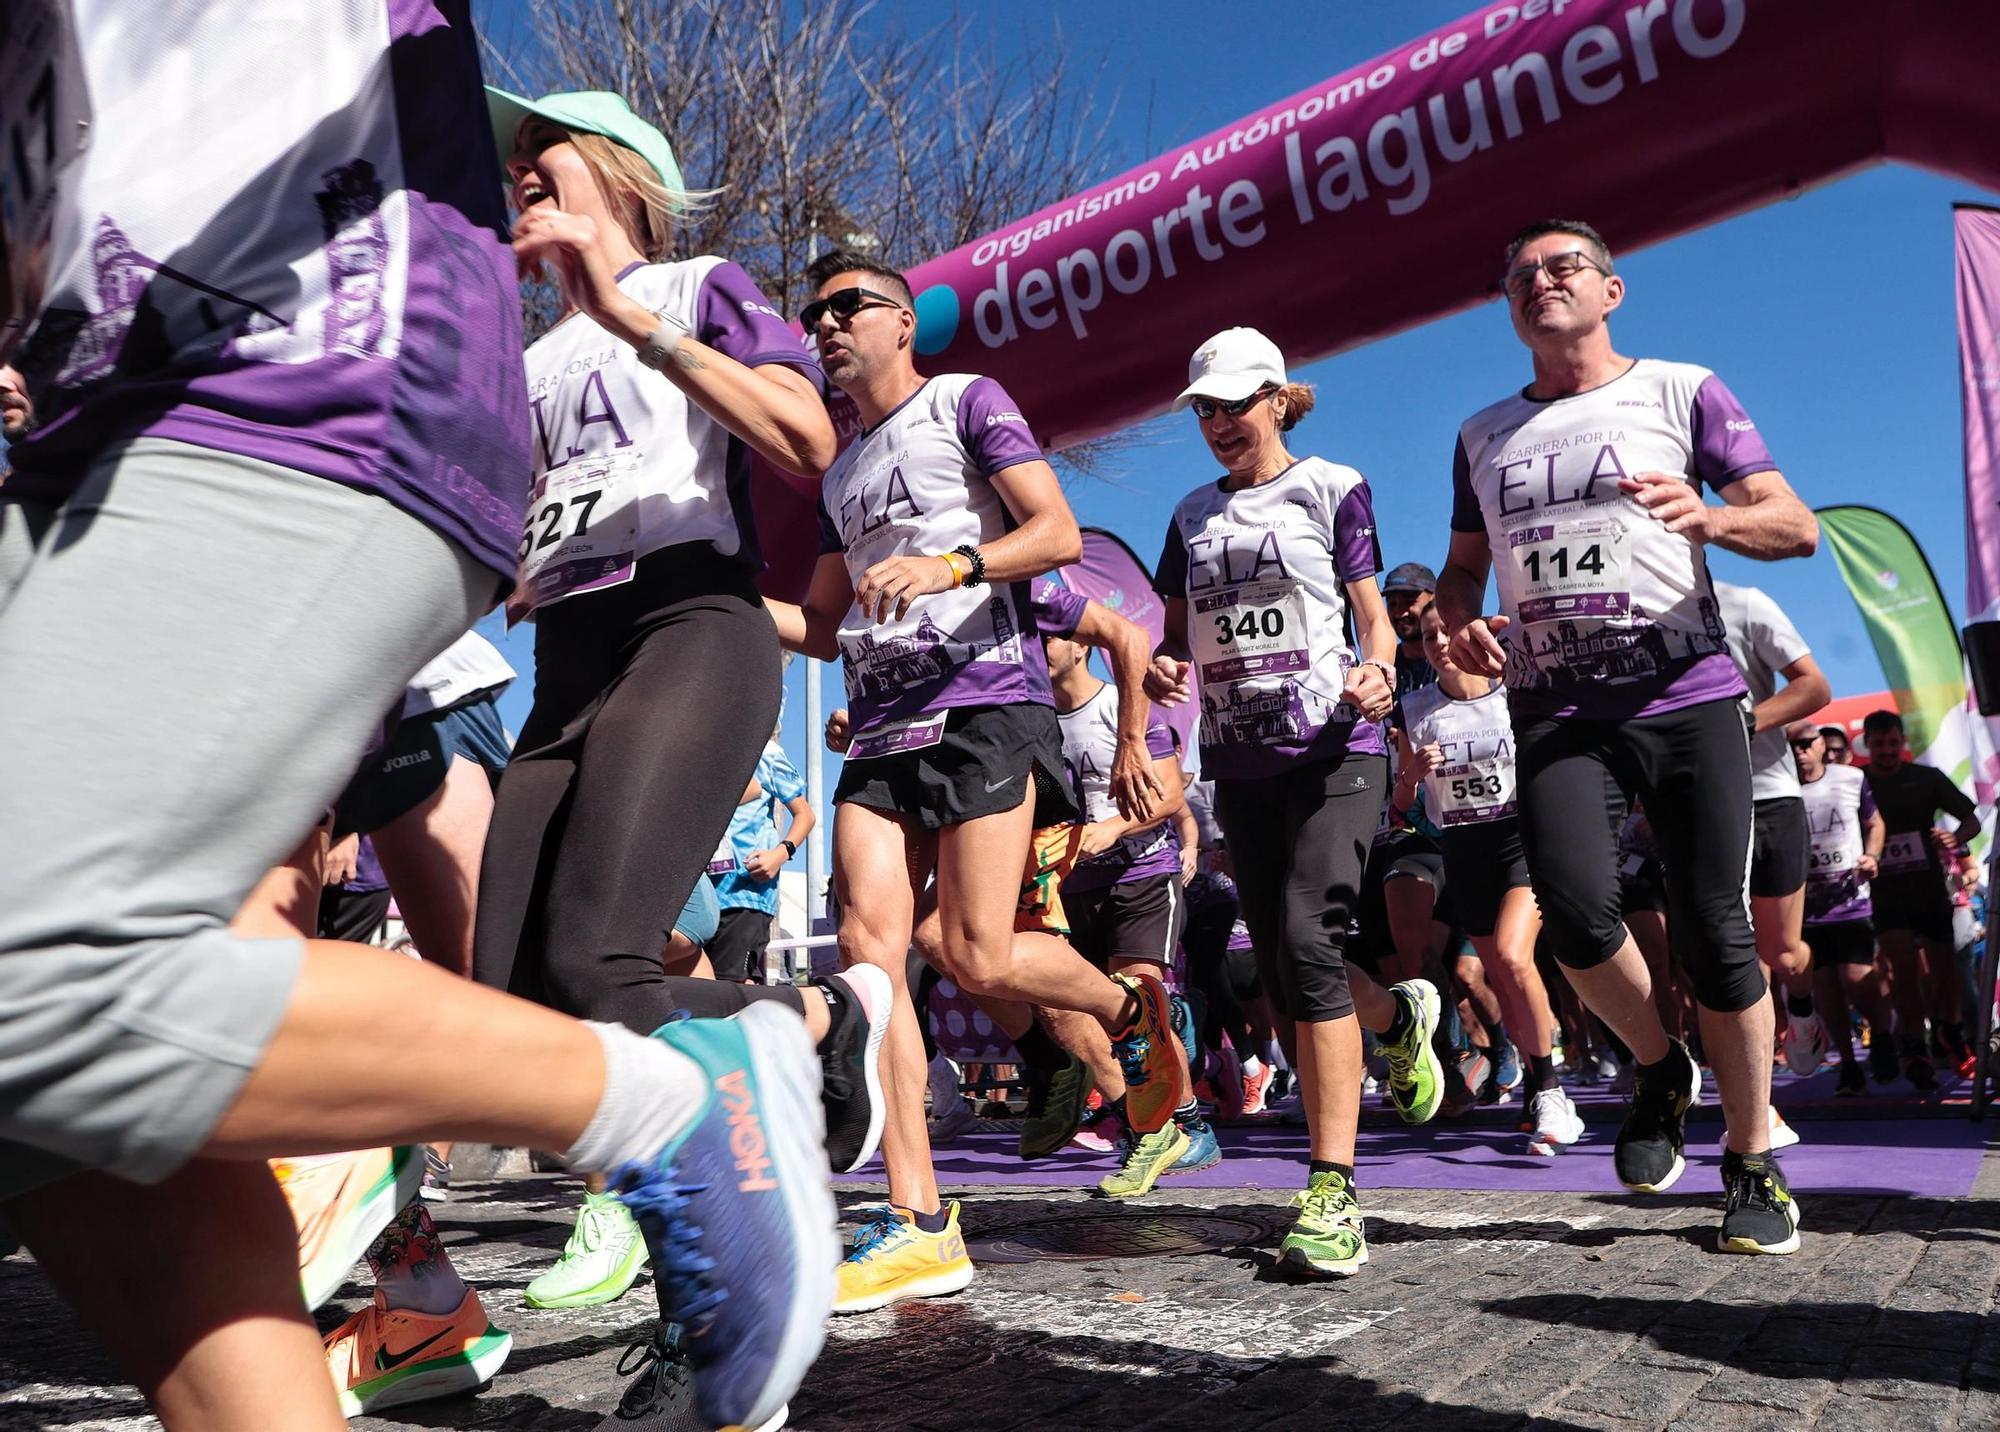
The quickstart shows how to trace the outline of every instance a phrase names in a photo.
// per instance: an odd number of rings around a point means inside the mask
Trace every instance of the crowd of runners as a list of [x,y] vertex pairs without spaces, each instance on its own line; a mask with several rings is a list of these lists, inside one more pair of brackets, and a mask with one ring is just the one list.
[[[921,371],[910,285],[881,253],[821,253],[792,316],[725,256],[672,260],[677,220],[697,201],[665,137],[607,92],[524,98],[483,86],[465,4],[318,7],[268,36],[214,4],[153,20],[113,0],[76,0],[94,138],[67,183],[39,317],[0,383],[10,468],[0,495],[0,1216],[175,1429],[332,1428],[356,1413],[478,1388],[507,1361],[506,1313],[458,1277],[432,1222],[458,1140],[549,1151],[580,1177],[571,1239],[524,1293],[540,1309],[611,1302],[650,1266],[660,1313],[607,1425],[777,1427],[835,1315],[960,1291],[976,1276],[931,1152],[968,1114],[928,1013],[948,978],[1007,1036],[1022,1086],[1020,1157],[1100,1149],[1103,1196],[1129,1200],[1222,1158],[1212,1121],[1295,1118],[1309,1154],[1279,1262],[1301,1276],[1354,1275],[1369,1258],[1355,1141],[1367,1097],[1414,1125],[1516,1101],[1528,1152],[1554,1157],[1587,1135],[1565,1081],[1629,1089],[1615,1175],[1642,1194],[1683,1177],[1685,1115],[1711,1082],[1726,1121],[1717,1247],[1784,1255],[1800,1245],[1770,1080],[1837,1063],[1840,1094],[1936,1085],[1971,1056],[1976,815],[1949,779],[1908,759],[1893,711],[1851,731],[1812,724],[1832,693],[1796,629],[1766,594],[1710,577],[1709,546],[1767,562],[1811,554],[1818,529],[1732,391],[1704,367],[1619,354],[1608,321],[1627,295],[1602,237],[1567,219],[1495,236],[1496,277],[1529,363],[1457,431],[1448,530],[1391,534],[1444,560],[1384,567],[1368,479],[1300,446],[1315,395],[1262,333],[1233,327],[1199,345],[1176,392],[1220,474],[1173,504],[1156,572],[1164,641],[1063,584],[1082,539],[1027,415],[990,376]],[[832,805],[838,972],[766,982],[779,877],[815,824],[802,780],[774,739],[786,651],[841,662],[849,699],[824,736],[845,757]],[[820,552],[796,605],[761,597],[751,462],[818,488]],[[515,674],[471,626],[497,605],[534,625],[533,707],[510,742],[494,701]],[[879,1152],[887,1186],[841,1250],[829,1181]],[[325,1335],[311,1316],[366,1255],[373,1300]],[[554,284],[563,316],[523,351],[519,276]],[[391,899],[417,958],[378,946]],[[311,70],[271,84],[274,53],[313,55]]]

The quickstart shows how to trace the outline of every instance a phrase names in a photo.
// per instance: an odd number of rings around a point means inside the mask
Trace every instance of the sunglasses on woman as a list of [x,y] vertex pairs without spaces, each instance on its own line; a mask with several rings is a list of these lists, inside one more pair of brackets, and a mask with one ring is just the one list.
[[858,286],[838,290],[808,304],[801,310],[800,319],[803,328],[809,331],[817,327],[822,316],[831,311],[837,322],[844,324],[864,309],[884,306],[902,308],[903,304],[889,296]]
[[1219,412],[1235,419],[1241,417],[1258,403],[1278,390],[1274,387],[1267,386],[1245,398],[1227,402],[1205,397],[1194,398],[1190,405],[1198,419],[1203,421],[1212,420]]

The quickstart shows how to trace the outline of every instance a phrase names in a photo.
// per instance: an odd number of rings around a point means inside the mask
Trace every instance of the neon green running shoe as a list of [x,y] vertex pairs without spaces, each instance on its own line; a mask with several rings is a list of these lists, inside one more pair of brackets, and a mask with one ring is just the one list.
[[1027,1113],[1020,1132],[1019,1157],[1024,1160],[1036,1160],[1050,1156],[1068,1145],[1081,1125],[1093,1083],[1086,1066],[1072,1054],[1062,1068],[1046,1074],[1030,1070],[1028,1076],[1030,1092]]
[[1138,1198],[1150,1192],[1160,1176],[1171,1168],[1189,1149],[1189,1135],[1175,1122],[1170,1120],[1163,1128],[1151,1134],[1139,1135],[1128,1130],[1123,1141],[1124,1161],[1120,1169],[1102,1179],[1098,1185],[1099,1195],[1112,1198]]
[[1338,1172],[1313,1173],[1307,1189],[1293,1200],[1299,1211],[1293,1227],[1280,1244],[1280,1261],[1288,1267],[1321,1276],[1350,1277],[1368,1260],[1364,1221],[1350,1182]]
[[588,1194],[559,1261],[527,1286],[523,1296],[530,1307],[552,1309],[596,1306],[613,1302],[628,1290],[648,1261],[648,1251],[641,1229],[628,1208],[613,1194]]
[[1436,1114],[1442,1100],[1444,1075],[1432,1041],[1441,1016],[1441,1001],[1436,987],[1426,979],[1414,979],[1393,985],[1390,992],[1407,1013],[1405,1033],[1398,1039],[1379,1037],[1380,1047],[1389,1061],[1389,1093],[1404,1122],[1414,1125],[1426,1123]]

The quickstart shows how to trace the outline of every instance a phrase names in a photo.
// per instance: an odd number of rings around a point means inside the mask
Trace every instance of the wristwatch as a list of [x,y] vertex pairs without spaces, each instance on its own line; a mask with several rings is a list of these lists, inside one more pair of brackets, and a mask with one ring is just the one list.
[[797,847],[795,843],[788,839],[782,839],[779,843],[788,851],[788,859],[796,856],[797,852]]

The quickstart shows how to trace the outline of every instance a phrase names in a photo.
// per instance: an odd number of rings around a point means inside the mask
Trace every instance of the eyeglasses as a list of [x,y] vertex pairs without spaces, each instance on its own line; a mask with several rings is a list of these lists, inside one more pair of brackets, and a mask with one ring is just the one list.
[[1793,750],[1800,751],[1809,749],[1822,739],[1816,736],[1790,740],[1790,745]]
[[1204,421],[1212,420],[1219,412],[1233,418],[1241,417],[1259,402],[1278,390],[1268,385],[1249,396],[1236,401],[1221,401],[1206,397],[1197,397],[1191,401],[1191,407],[1198,419]]
[[1513,269],[1503,279],[1503,289],[1511,298],[1521,298],[1532,292],[1536,273],[1544,271],[1553,283],[1561,284],[1587,269],[1609,276],[1612,270],[1595,262],[1581,251],[1571,249]]
[[863,309],[885,306],[899,308],[905,307],[901,302],[886,295],[858,286],[836,291],[808,304],[801,310],[800,319],[803,328],[810,331],[817,327],[822,316],[830,311],[838,322],[844,324]]

